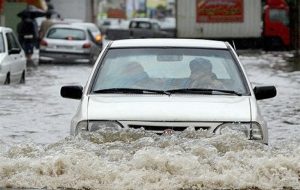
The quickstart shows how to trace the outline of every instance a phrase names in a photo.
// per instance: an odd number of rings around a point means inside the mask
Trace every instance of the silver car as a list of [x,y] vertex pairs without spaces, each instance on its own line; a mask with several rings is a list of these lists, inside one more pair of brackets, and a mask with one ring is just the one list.
[[99,51],[95,51],[95,47],[96,49],[100,48],[95,44],[92,33],[88,31],[86,27],[81,26],[77,26],[69,24],[55,24],[48,30],[45,36],[40,43],[40,53],[39,62],[49,62],[72,63],[91,63],[94,57],[93,53]]
[[182,131],[188,128],[195,130],[207,130],[219,135],[229,130],[235,131],[249,139],[268,144],[268,132],[266,124],[255,101],[276,96],[276,88],[272,86],[257,86],[252,88],[241,63],[233,48],[227,42],[203,40],[183,39],[130,39],[110,42],[99,56],[86,86],[65,86],[61,88],[61,95],[66,98],[81,99],[79,107],[71,123],[71,134],[75,135],[84,131],[95,131],[103,127],[122,128],[143,128],[158,134]]

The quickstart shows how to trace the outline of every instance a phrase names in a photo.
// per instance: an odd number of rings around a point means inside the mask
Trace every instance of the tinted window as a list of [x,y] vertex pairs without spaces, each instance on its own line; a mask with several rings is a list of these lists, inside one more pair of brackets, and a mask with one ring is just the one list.
[[86,39],[86,35],[84,31],[79,29],[60,28],[59,28],[51,28],[47,34],[47,38],[54,39],[58,39],[75,40],[84,40]]
[[[187,84],[194,80],[198,83],[197,88],[209,88],[205,85],[201,86],[201,83],[207,82],[207,79],[213,79],[216,86],[210,88],[221,88],[224,90],[233,90],[242,93],[246,93],[245,80],[240,69],[229,51],[225,50],[220,50],[185,48],[143,48],[133,49],[113,49],[109,50],[102,65],[101,69],[98,73],[93,90],[96,90],[110,88],[137,88],[137,84],[146,79],[149,81],[138,88],[144,88],[156,90],[167,90],[183,88],[190,88]],[[198,75],[203,78],[197,79]]]
[[6,33],[7,40],[8,46],[8,50],[12,50],[10,49],[15,48],[19,49],[20,47],[14,35],[12,34],[14,33]]
[[0,33],[0,53],[1,53],[5,52],[5,48],[4,43],[3,35],[4,34]]

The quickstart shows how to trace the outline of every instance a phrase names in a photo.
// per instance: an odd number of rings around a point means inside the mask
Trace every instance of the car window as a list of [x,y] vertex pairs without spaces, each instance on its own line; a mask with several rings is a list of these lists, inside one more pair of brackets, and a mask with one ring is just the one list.
[[84,40],[86,39],[86,35],[84,30],[77,29],[63,28],[51,28],[47,34],[47,38],[54,39],[58,39],[75,40]]
[[8,46],[8,50],[12,50],[10,49],[15,48],[19,49],[20,47],[14,35],[12,34],[14,33],[8,32],[10,33],[6,33],[6,35]]
[[5,48],[4,43],[3,35],[4,34],[0,33],[0,53],[1,53],[5,52]]
[[96,33],[100,31],[99,30],[95,25],[88,25],[87,27],[92,33]]
[[160,30],[160,26],[156,23],[153,23],[153,29],[159,31]]
[[[146,82],[143,88],[159,90],[166,90],[182,88],[190,88],[185,85],[191,81],[194,76],[199,75],[204,72],[202,79],[193,79],[200,83],[209,79],[215,80],[218,84],[222,84],[222,89],[237,91],[241,93],[247,93],[245,79],[241,70],[228,50],[197,49],[193,48],[143,48],[133,48],[131,49],[113,49],[109,50],[102,65],[101,69],[98,73],[93,89],[96,90],[108,88],[133,88],[132,84],[139,82],[145,79],[150,81]],[[210,70],[205,70],[201,68],[204,64],[200,63],[192,64],[195,62],[208,62]],[[201,89],[201,86],[196,87]],[[208,88],[203,86],[202,88]]]
[[151,29],[151,24],[148,22],[139,21],[139,22],[136,21],[132,21],[130,25],[130,28],[136,28],[147,29]]
[[270,9],[270,20],[274,22],[281,22],[285,24],[285,25],[289,25],[289,17],[286,10],[282,9]]

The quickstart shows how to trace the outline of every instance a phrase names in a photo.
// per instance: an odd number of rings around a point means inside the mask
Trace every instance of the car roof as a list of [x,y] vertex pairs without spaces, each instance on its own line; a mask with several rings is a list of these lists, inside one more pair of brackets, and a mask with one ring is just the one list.
[[64,28],[73,29],[77,29],[86,30],[86,27],[78,25],[68,24],[55,24],[50,27],[52,28]]
[[7,32],[12,32],[13,30],[11,28],[0,26],[0,32],[6,31]]
[[145,22],[158,23],[158,20],[149,18],[134,18],[130,20],[132,21]]
[[[97,30],[97,32],[101,32],[100,31],[96,24],[88,22],[75,22],[70,24],[72,25],[84,27],[90,29],[92,28],[93,30]],[[92,30],[91,32],[93,32]]]
[[210,40],[194,39],[176,39],[168,38],[162,39],[157,38],[153,39],[135,39],[119,40],[113,41],[110,47],[113,48],[117,48],[138,47],[182,47],[201,48],[224,49],[228,49],[227,45],[225,42],[221,41]]
[[74,22],[70,24],[75,25],[89,26],[96,26],[97,28],[96,24],[89,22]]

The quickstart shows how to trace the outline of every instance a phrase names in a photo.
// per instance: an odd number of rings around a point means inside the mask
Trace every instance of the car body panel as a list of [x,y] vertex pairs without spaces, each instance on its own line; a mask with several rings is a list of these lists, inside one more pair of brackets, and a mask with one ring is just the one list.
[[154,95],[116,95],[89,95],[88,112],[88,120],[130,120],[153,121],[182,121],[182,117],[186,121],[208,121],[212,122],[227,121],[251,121],[249,98],[248,96],[237,97],[218,95]]
[[[233,48],[227,43],[219,41],[203,40],[181,39],[133,39],[129,40],[122,40],[110,42],[103,50],[99,56],[85,87],[78,110],[72,120],[71,127],[71,134],[75,134],[76,125],[81,121],[117,121],[126,127],[131,124],[142,125],[149,124],[155,126],[176,126],[185,123],[192,126],[200,125],[208,126],[214,131],[221,123],[257,123],[261,126],[263,133],[263,143],[268,144],[268,138],[267,125],[261,114],[250,82],[246,74],[245,70]],[[240,73],[245,80],[245,84],[250,93],[243,96],[214,94],[210,95],[194,94],[127,94],[117,93],[99,94],[91,92],[97,72],[101,67],[102,62],[105,56],[110,49],[127,48],[139,48],[141,47],[171,47],[219,49],[226,49],[230,51],[236,64],[238,65]]]
[[177,40],[171,39],[164,39],[156,38],[151,40],[143,39],[137,39],[121,40],[117,40],[112,43],[110,47],[114,48],[139,47],[181,47],[198,48],[202,48],[221,49],[227,49],[227,47],[225,43],[224,42],[208,40],[204,40],[184,39],[175,39]]
[[[20,82],[22,75],[25,71],[26,74],[26,60],[24,52],[17,39],[13,33],[13,30],[9,28],[5,27],[0,27],[0,35],[2,35],[4,42],[5,51],[0,53],[0,84],[4,83],[9,72],[10,80],[10,82]],[[20,49],[20,53],[10,54],[8,53],[9,49],[8,48],[8,36],[9,36],[14,39],[16,43],[13,45]]]

